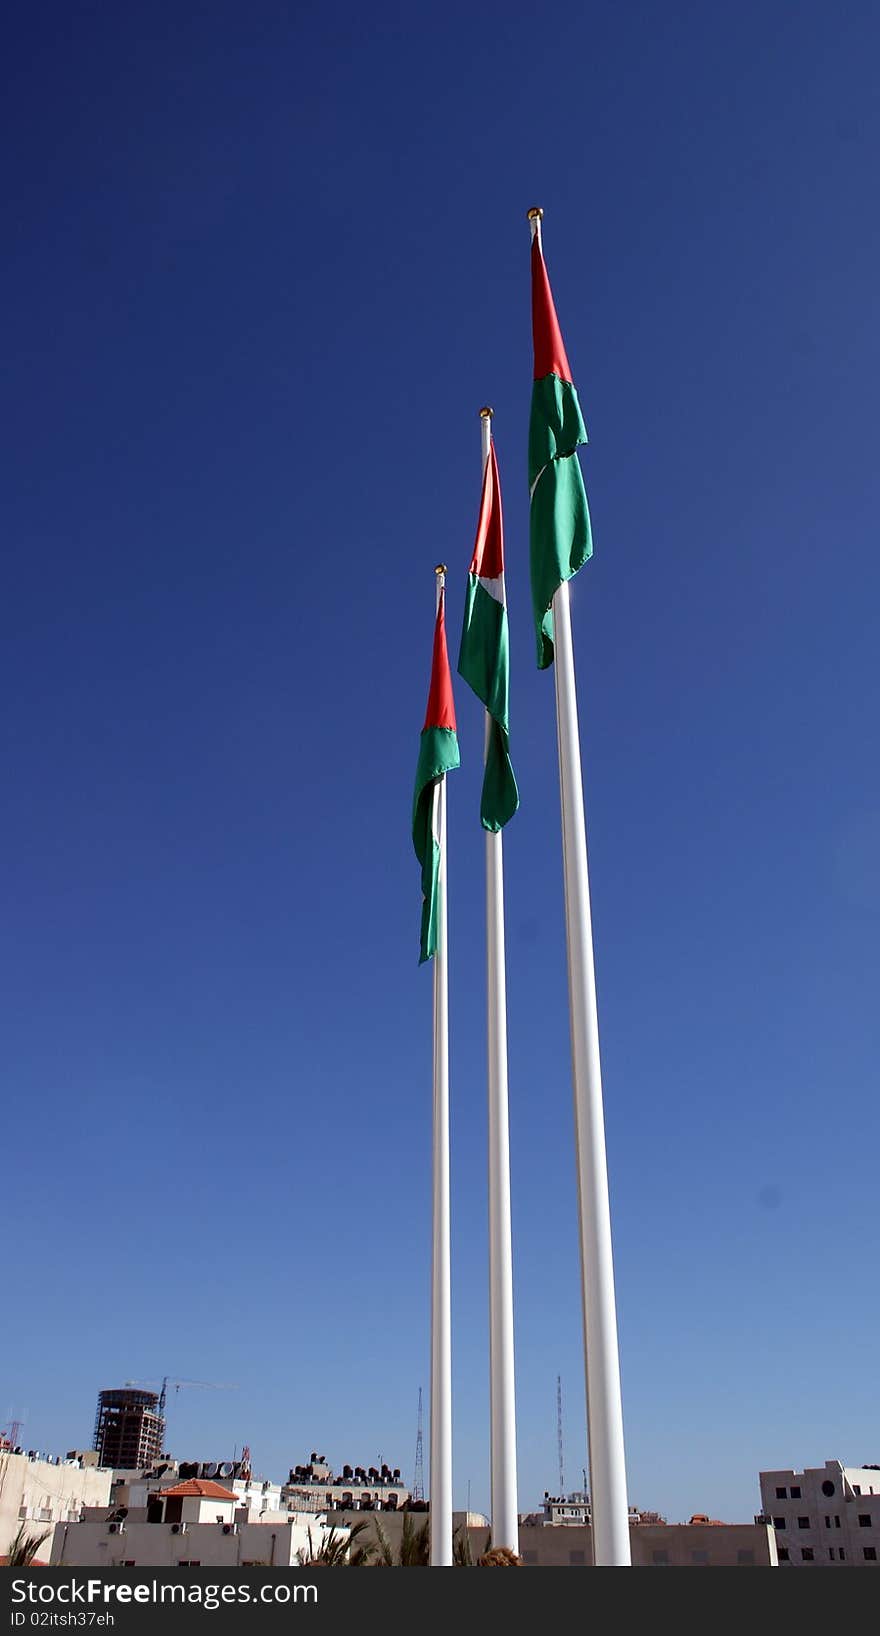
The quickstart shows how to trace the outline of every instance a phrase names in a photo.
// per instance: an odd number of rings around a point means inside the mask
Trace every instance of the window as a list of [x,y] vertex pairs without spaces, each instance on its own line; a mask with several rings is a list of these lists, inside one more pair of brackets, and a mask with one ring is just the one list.
[[841,1526],[840,1517],[835,1515],[835,1527],[839,1529]]
[[829,1557],[832,1562],[835,1558],[835,1549],[830,1547],[829,1552]]
[[822,1493],[827,1497],[833,1496],[834,1492],[834,1484],[830,1480],[826,1480],[821,1484]]
[[858,1520],[860,1527],[870,1527],[872,1520],[870,1514],[859,1514]]
[[585,1565],[585,1551],[576,1549],[569,1552],[569,1561],[571,1566],[580,1566]]
[[783,1547],[778,1549],[778,1560],[781,1562],[789,1560],[789,1552],[787,1548]]
[[652,1556],[653,1565],[668,1565],[668,1551],[664,1549],[654,1550]]
[[802,1561],[814,1561],[814,1553],[812,1548],[802,1548]]
[[792,1486],[790,1492],[790,1498],[796,1499],[801,1497],[801,1490],[800,1486]]
[[797,1520],[799,1529],[804,1529],[809,1528],[810,1524],[809,1516],[799,1516]]
[[737,1561],[738,1565],[754,1565],[754,1551],[751,1549],[739,1549],[737,1553]]
[[708,1550],[702,1549],[697,1549],[692,1551],[691,1555],[692,1561],[694,1565],[708,1565],[709,1556]]
[[859,1485],[853,1485],[853,1493],[859,1496],[861,1495],[861,1489]]
[[841,1561],[845,1560],[845,1550],[842,1548],[840,1548],[838,1554]]
[[825,1526],[830,1529],[831,1525],[831,1519],[829,1515],[826,1515],[825,1520]]
[[787,1499],[787,1489],[784,1487],[776,1487],[776,1499]]
[[773,1517],[773,1525],[775,1529],[780,1530],[785,1529],[786,1525],[786,1519],[783,1517]]
[[863,1548],[863,1558],[867,1561],[877,1561],[877,1549],[873,1546],[867,1546]]

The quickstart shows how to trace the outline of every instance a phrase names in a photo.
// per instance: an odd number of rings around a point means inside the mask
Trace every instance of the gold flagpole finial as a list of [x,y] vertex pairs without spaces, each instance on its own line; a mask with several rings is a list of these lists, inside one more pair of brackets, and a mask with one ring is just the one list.
[[490,406],[487,405],[480,408],[479,414],[481,419],[491,419],[494,415],[494,409]]
[[542,220],[544,214],[543,207],[531,207],[527,212],[527,218],[529,221]]
[[445,577],[447,570],[447,565],[440,563],[435,568],[435,573],[438,578]]

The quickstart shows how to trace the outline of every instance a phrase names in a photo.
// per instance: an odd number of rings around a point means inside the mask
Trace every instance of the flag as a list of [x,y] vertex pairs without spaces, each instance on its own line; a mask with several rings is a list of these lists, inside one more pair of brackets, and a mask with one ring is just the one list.
[[532,239],[532,315],[534,354],[534,378],[529,434],[530,536],[531,580],[539,669],[553,663],[553,627],[551,602],[559,585],[572,577],[593,554],[587,497],[576,448],[588,439],[558,322],[538,232]]
[[518,808],[519,797],[509,752],[509,644],[504,571],[502,505],[494,442],[491,442],[484,472],[478,527],[469,574],[458,670],[489,711],[490,721],[480,812],[483,828],[498,832]]
[[448,658],[445,625],[445,590],[441,590],[436,616],[431,679],[425,721],[421,736],[413,805],[412,830],[414,848],[422,869],[422,892],[423,896],[420,947],[420,964],[432,958],[437,950],[440,847],[436,824],[435,790],[439,780],[460,764],[451,676]]

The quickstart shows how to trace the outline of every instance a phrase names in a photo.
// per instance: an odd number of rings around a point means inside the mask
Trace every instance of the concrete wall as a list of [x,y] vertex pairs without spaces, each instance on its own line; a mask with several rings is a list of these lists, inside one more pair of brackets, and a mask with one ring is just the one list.
[[[326,1513],[328,1523],[337,1526],[354,1527],[362,1523],[366,1525],[363,1533],[358,1536],[356,1545],[371,1545],[377,1538],[376,1524],[381,1529],[396,1556],[403,1530],[405,1513],[401,1511],[372,1512],[350,1509]],[[484,1549],[489,1530],[478,1514],[474,1513],[455,1512],[453,1516],[453,1533],[465,1524],[466,1519],[470,1521],[469,1533],[474,1559]],[[408,1513],[415,1532],[419,1533],[429,1518],[429,1512]]]
[[[634,1566],[704,1566],[776,1566],[775,1542],[772,1527],[753,1523],[713,1525],[637,1525],[629,1529]],[[519,1524],[520,1553],[525,1566],[592,1566],[592,1540],[590,1527],[567,1523],[556,1526]],[[396,1554],[403,1526],[403,1513],[366,1513],[352,1511],[332,1514],[331,1521],[340,1518],[349,1526],[365,1520],[368,1529],[359,1538],[357,1544],[370,1543],[373,1537],[373,1521],[377,1520]],[[477,1526],[477,1519],[471,1515],[468,1533],[474,1563],[486,1547],[490,1531],[486,1525]],[[417,1513],[411,1515],[416,1529],[420,1529],[429,1514]],[[454,1513],[453,1531],[465,1522],[465,1513]]]
[[330,1509],[348,1509],[343,1502],[343,1495],[349,1494],[352,1500],[363,1503],[368,1501],[378,1510],[391,1500],[398,1509],[409,1499],[409,1490],[402,1485],[388,1484],[365,1484],[348,1481],[343,1485],[290,1483],[285,1484],[281,1490],[282,1504],[290,1503],[296,1510],[308,1509],[312,1511]]
[[188,1523],[184,1533],[172,1534],[170,1525],[126,1520],[122,1532],[110,1533],[107,1521],[88,1521],[57,1528],[50,1565],[107,1568],[129,1565],[171,1568],[192,1563],[215,1568],[234,1568],[242,1565],[295,1566],[299,1549],[308,1550],[308,1526],[317,1547],[327,1530],[317,1518],[284,1512],[262,1522],[237,1524],[234,1532],[226,1533],[218,1523]]
[[[642,1524],[630,1527],[632,1565],[642,1567],[765,1567],[777,1565],[772,1527],[751,1523],[746,1524],[697,1525],[677,1524]],[[592,1538],[590,1528],[570,1525],[550,1526],[522,1526],[520,1530],[520,1552],[525,1566],[592,1566]]]
[[48,1535],[37,1553],[38,1560],[49,1561],[53,1535],[58,1522],[68,1521],[72,1513],[78,1517],[82,1505],[106,1505],[109,1501],[112,1473],[108,1470],[92,1467],[83,1470],[73,1465],[56,1465],[48,1461],[32,1461],[25,1456],[2,1452],[0,1456],[0,1555],[6,1555],[23,1519],[29,1534]]

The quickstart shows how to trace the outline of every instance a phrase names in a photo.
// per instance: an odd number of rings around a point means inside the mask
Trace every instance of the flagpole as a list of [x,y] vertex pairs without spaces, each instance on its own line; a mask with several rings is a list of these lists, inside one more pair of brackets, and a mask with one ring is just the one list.
[[[511,1211],[510,1194],[507,1031],[503,856],[502,832],[485,831],[486,861],[488,1089],[488,1135],[491,1493],[492,1544],[518,1552],[518,1534]],[[482,464],[484,473],[491,451],[493,410],[487,406],[480,409]],[[491,718],[487,709],[485,724],[485,751],[488,755]]]
[[[554,658],[562,827],[571,1047],[573,1079],[592,1520],[593,1555],[596,1566],[622,1566],[631,1564],[617,1327],[586,836],[578,718],[568,582],[564,580],[553,597]],[[529,211],[530,229],[541,245],[541,210]]]
[[[448,1003],[446,826],[446,776],[437,779],[434,788],[434,829],[440,848],[438,880],[438,931],[433,977],[432,1277],[431,1344],[430,1484],[430,1566],[452,1566],[451,1316]],[[436,575],[436,607],[438,611],[445,592],[446,567],[438,564]]]

